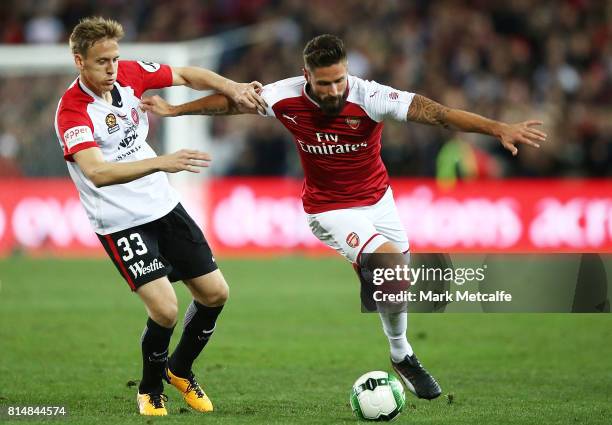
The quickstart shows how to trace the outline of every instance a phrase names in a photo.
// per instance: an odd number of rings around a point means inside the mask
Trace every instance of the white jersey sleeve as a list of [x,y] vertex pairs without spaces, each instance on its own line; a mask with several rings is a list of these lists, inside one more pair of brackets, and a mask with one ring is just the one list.
[[268,85],[264,86],[262,91],[260,95],[263,98],[267,105],[265,111],[266,112],[257,111],[261,116],[270,117],[276,117],[272,108],[275,103],[276,103],[278,95],[277,90],[276,91],[273,83]]
[[261,116],[276,117],[276,114],[273,108],[275,104],[285,99],[296,97],[300,97],[305,81],[304,77],[299,76],[297,77],[293,77],[278,81],[264,86],[261,95],[267,104],[265,113],[259,112]]
[[391,119],[404,122],[407,121],[407,114],[411,103],[415,95],[414,93],[398,90],[388,86],[372,81],[365,81],[365,95],[363,99],[365,110],[372,119],[378,122],[382,121],[386,119]]

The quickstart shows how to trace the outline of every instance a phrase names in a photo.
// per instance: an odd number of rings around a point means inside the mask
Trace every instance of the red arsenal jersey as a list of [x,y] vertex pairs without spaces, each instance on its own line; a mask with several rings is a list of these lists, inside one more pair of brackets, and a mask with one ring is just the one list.
[[372,205],[382,197],[389,184],[389,177],[380,156],[383,120],[389,118],[401,121],[407,121],[407,113],[414,94],[348,75],[348,95],[344,107],[338,116],[329,116],[322,113],[317,103],[305,91],[306,80],[302,77],[290,78],[265,86],[262,95],[268,104],[266,115],[276,117],[293,134],[305,175],[302,195],[304,210],[311,214],[338,209]]

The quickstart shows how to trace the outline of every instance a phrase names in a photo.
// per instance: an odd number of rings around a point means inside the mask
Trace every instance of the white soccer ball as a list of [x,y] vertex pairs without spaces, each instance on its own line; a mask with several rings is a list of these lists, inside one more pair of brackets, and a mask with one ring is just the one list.
[[399,416],[405,405],[405,395],[403,387],[400,381],[392,374],[381,371],[373,371],[364,374],[357,379],[352,388],[350,398],[350,402],[352,410],[359,419],[381,421],[389,421]]

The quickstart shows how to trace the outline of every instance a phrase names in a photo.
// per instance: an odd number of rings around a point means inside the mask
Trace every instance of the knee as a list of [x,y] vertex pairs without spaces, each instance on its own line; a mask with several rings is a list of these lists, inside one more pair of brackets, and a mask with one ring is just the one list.
[[177,323],[178,309],[178,302],[165,302],[161,305],[157,306],[153,309],[151,309],[150,313],[151,317],[155,322],[164,327],[169,328],[173,327]]
[[383,244],[371,254],[362,256],[360,266],[367,269],[372,270],[379,268],[385,269],[387,268],[391,269],[400,266],[409,265],[407,257],[391,242],[387,242]]
[[210,307],[215,307],[223,305],[226,303],[229,297],[229,288],[225,281],[215,286],[214,290],[210,291],[206,294],[205,299],[201,300],[202,303]]

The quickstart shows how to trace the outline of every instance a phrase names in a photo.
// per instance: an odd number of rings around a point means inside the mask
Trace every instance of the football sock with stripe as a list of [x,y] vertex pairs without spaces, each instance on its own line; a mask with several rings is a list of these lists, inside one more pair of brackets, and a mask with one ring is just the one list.
[[184,328],[180,341],[169,360],[169,369],[176,375],[180,377],[188,377],[192,369],[193,363],[208,342],[214,331],[217,319],[224,306],[208,307],[193,300],[185,313]]
[[162,377],[164,372],[168,356],[168,349],[172,333],[174,328],[165,328],[149,318],[142,336],[141,342],[143,363],[143,372],[142,379],[139,386],[139,391],[141,394],[150,393],[161,393],[163,389]]

